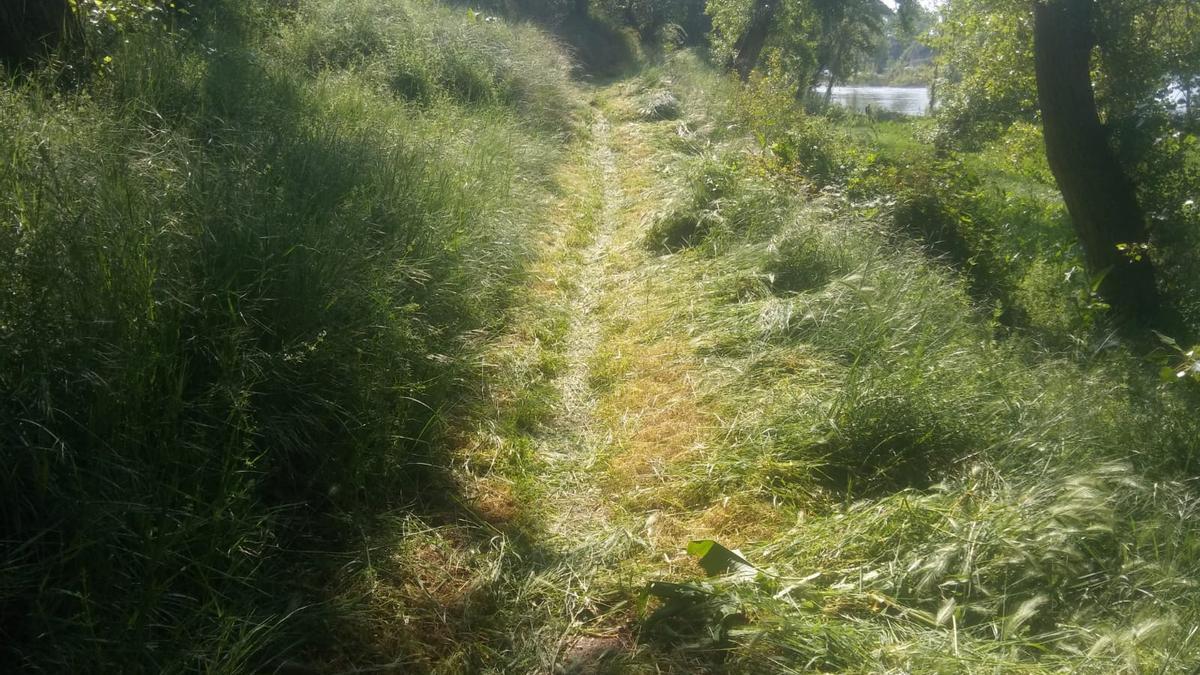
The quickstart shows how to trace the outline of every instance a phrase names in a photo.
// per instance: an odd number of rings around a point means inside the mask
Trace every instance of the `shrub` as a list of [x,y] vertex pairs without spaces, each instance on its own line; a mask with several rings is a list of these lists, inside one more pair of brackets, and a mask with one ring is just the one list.
[[815,227],[803,228],[797,227],[786,231],[771,242],[763,271],[768,275],[772,288],[777,291],[800,292],[819,288],[836,275],[847,271],[842,251],[830,245]]
[[686,168],[674,195],[664,210],[657,214],[646,235],[646,244],[653,249],[663,252],[671,252],[698,244],[723,217],[722,212],[723,200],[735,190],[736,179],[734,169],[718,157],[706,156],[697,159]]
[[668,90],[660,89],[649,92],[643,96],[638,112],[643,120],[652,121],[677,119],[681,112],[680,101]]

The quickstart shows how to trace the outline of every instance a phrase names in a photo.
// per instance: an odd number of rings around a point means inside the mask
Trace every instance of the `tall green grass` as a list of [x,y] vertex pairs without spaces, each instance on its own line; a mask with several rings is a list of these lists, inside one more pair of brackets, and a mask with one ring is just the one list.
[[[707,132],[689,142],[723,161],[703,167],[743,166],[715,195],[691,186],[697,155],[681,146],[666,158],[685,195],[699,195],[712,212],[722,204],[754,204],[740,228],[698,230],[672,261],[698,287],[680,291],[691,309],[682,333],[729,374],[709,399],[722,422],[713,448],[670,469],[671,491],[697,509],[749,498],[768,505],[796,525],[742,549],[751,569],[734,564],[729,575],[648,588],[663,610],[648,614],[643,633],[659,662],[739,672],[1192,672],[1200,660],[1200,531],[1196,527],[1197,390],[1160,382],[1155,361],[1098,322],[1088,327],[1073,319],[1010,331],[978,284],[999,273],[933,245],[946,236],[912,236],[913,228],[963,226],[953,208],[994,205],[985,186],[962,199],[936,170],[926,182],[904,183],[922,169],[902,166],[891,176],[904,194],[854,192],[854,163],[831,183],[825,162],[783,158],[772,137],[826,143],[820,157],[855,156],[836,131],[826,136],[797,110],[772,110],[761,96],[743,104],[744,135],[760,134],[749,150],[720,121],[745,95],[689,56],[663,67],[688,112],[680,124]],[[997,249],[1030,247],[1025,230],[1053,242],[1062,223],[1034,215],[1011,229],[985,232]],[[772,201],[751,198],[770,189],[785,195]]]
[[321,645],[340,610],[325,588],[331,571],[351,562],[371,512],[408,503],[420,494],[443,410],[455,404],[478,342],[503,322],[511,289],[520,281],[560,137],[573,129],[567,62],[556,45],[528,27],[470,21],[465,14],[420,3],[302,2],[293,13],[265,3],[222,3],[203,10],[184,30],[156,27],[126,32],[85,89],[55,90],[52,71],[0,86],[0,514],[0,665],[21,671],[243,671],[275,667]]
[[570,80],[572,65],[563,49],[542,32],[525,23],[510,24],[494,16],[416,4],[343,0],[329,3],[307,3],[301,7],[299,20],[280,36],[289,58],[315,72],[327,69],[350,69],[362,73],[373,85],[384,89],[401,99],[425,105],[440,98],[468,104],[496,104],[513,109],[523,120],[548,132],[568,132],[574,108],[563,103],[571,98]]

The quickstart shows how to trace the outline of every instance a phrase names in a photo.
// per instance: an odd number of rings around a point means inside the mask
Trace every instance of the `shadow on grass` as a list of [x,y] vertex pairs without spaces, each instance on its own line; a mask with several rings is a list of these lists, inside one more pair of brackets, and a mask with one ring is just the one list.
[[[0,671],[277,671],[330,644],[356,611],[329,592],[366,557],[381,513],[416,513],[443,523],[470,519],[454,486],[435,467],[445,461],[429,444],[440,410],[453,404],[471,382],[470,342],[457,338],[499,321],[499,278],[484,275],[508,264],[509,251],[477,248],[460,233],[479,224],[455,167],[418,148],[387,147],[366,119],[347,118],[341,103],[359,93],[352,81],[314,88],[304,74],[272,68],[251,29],[256,8],[215,2],[195,33],[132,33],[91,96],[77,98],[30,83],[0,92],[0,143],[13,150],[0,174],[0,216],[22,226],[0,230],[0,500]],[[521,545],[527,558],[540,556],[534,545]]]

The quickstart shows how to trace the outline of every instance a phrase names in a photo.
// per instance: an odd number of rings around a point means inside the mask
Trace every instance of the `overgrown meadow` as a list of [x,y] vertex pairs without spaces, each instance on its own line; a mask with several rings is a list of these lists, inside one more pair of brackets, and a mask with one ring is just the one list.
[[19,671],[236,672],[279,667],[285,657],[318,644],[339,615],[327,584],[370,525],[370,514],[432,494],[422,460],[474,371],[469,363],[480,341],[502,324],[513,287],[521,282],[554,163],[574,126],[575,102],[564,52],[537,30],[421,3],[339,0],[295,3],[215,3],[100,32],[89,46],[97,67],[65,60],[0,86],[0,433],[0,542],[0,665]]
[[[969,76],[934,119],[856,114],[812,100],[810,77],[849,78],[855,59],[823,62],[842,38],[914,50],[882,3],[857,3],[867,23],[824,21],[850,4],[790,2],[746,82],[721,69],[751,19],[752,2],[487,2],[483,9],[418,0],[222,0],[210,3],[75,2],[79,20],[44,64],[7,71],[0,87],[0,670],[18,672],[973,672],[1194,673],[1200,660],[1199,402],[1197,242],[1200,151],[1194,120],[1152,111],[1122,141],[1155,237],[1127,254],[1152,256],[1171,315],[1158,333],[1120,322],[1087,269],[1030,111],[1030,73],[1004,81],[1025,98],[970,99]],[[1020,107],[969,132],[973,104]],[[896,78],[935,75],[938,67],[889,57]],[[956,2],[983,38],[990,15],[971,2]],[[513,18],[519,10],[562,37]]]
[[671,179],[643,243],[698,287],[686,293],[692,309],[678,333],[721,370],[707,401],[718,411],[710,449],[673,467],[661,487],[637,498],[637,504],[679,513],[710,510],[769,515],[770,527],[747,541],[740,518],[724,528],[740,552],[700,540],[688,548],[714,578],[661,578],[647,590],[658,602],[644,633],[682,666],[744,672],[1044,672],[1187,672],[1196,662],[1198,542],[1196,535],[1197,390],[1183,378],[1160,379],[1157,364],[1180,360],[1173,347],[1127,339],[1088,292],[1055,194],[1024,127],[978,152],[933,154],[934,123],[919,120],[877,121],[839,111],[813,115],[764,78],[743,87],[716,74],[690,53],[679,53],[646,75],[645,102],[672,92],[684,102],[678,115],[653,132]]

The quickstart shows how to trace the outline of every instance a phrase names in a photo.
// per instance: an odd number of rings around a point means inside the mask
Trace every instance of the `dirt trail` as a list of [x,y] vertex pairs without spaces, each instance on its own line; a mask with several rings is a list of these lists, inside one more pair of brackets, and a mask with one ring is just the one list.
[[588,176],[589,195],[568,195],[568,199],[593,202],[588,224],[566,223],[556,235],[555,292],[550,301],[564,313],[567,326],[559,347],[563,364],[553,384],[558,400],[550,419],[544,420],[535,445],[543,467],[537,480],[543,487],[540,502],[531,508],[545,519],[540,525],[559,557],[558,568],[544,573],[564,586],[559,618],[566,620],[565,629],[553,649],[546,669],[551,672],[591,672],[602,662],[632,646],[626,630],[610,621],[599,619],[607,609],[596,595],[606,584],[596,578],[608,572],[614,552],[629,551],[629,532],[613,509],[614,500],[598,477],[604,470],[599,466],[612,441],[612,431],[597,416],[598,397],[592,386],[591,363],[602,346],[604,329],[600,313],[613,282],[610,260],[614,247],[622,196],[611,123],[603,111],[595,109],[589,151],[581,171]]

